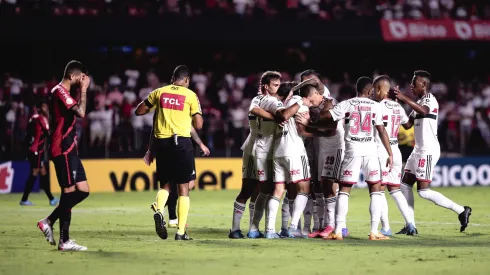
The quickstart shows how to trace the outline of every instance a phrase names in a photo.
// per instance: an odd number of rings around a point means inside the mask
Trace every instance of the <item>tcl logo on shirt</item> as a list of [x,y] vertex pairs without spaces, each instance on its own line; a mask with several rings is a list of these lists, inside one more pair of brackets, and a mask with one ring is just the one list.
[[186,97],[182,95],[173,94],[167,93],[162,93],[160,97],[160,107],[164,109],[170,109],[174,110],[183,111]]

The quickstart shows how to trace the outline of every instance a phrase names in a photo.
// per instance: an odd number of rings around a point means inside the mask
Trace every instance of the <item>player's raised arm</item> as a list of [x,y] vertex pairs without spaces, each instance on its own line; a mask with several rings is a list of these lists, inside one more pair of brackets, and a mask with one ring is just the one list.
[[83,74],[81,80],[80,85],[81,83],[81,90],[80,101],[78,105],[74,105],[71,109],[75,114],[77,117],[81,118],[85,117],[86,111],[86,93],[88,88],[90,84],[90,77],[85,74]]
[[425,98],[421,106],[415,102],[408,97],[399,90],[398,85],[394,90],[394,92],[397,98],[402,101],[409,105],[417,114],[423,115],[427,115],[430,111],[430,98]]
[[273,120],[275,119],[274,115],[270,113],[259,107],[259,104],[262,97],[258,96],[260,97],[255,97],[252,101],[249,109],[249,113],[257,117],[265,119]]

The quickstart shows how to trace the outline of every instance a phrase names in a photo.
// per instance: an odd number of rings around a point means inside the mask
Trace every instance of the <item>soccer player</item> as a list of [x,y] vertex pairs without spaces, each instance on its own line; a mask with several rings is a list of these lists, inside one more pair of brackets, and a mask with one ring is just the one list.
[[[433,171],[440,156],[440,147],[437,134],[437,122],[439,107],[438,103],[434,95],[429,92],[430,80],[431,76],[427,71],[417,70],[414,73],[411,85],[411,91],[419,100],[415,102],[401,92],[396,88],[394,92],[398,99],[408,104],[413,110],[410,115],[410,124],[415,124],[415,147],[407,161],[401,187],[402,193],[406,197],[410,210],[412,216],[414,216],[414,198],[412,190],[413,185],[417,182],[417,191],[420,197],[433,202],[437,205],[452,210],[457,214],[461,225],[460,230],[462,233],[468,225],[472,209],[467,206],[462,206],[457,204],[440,193],[429,189],[433,175]],[[406,226],[398,233],[403,234],[407,233],[408,228]]]
[[[90,80],[87,71],[79,61],[71,61],[66,65],[62,82],[54,87],[49,94],[50,101],[51,129],[52,129],[50,150],[58,181],[62,191],[61,198],[59,204],[51,214],[46,218],[39,221],[37,225],[51,245],[56,245],[53,235],[53,231],[52,226],[59,217],[60,223],[60,238],[58,246],[58,250],[67,251],[80,251],[87,250],[87,247],[78,245],[74,240],[70,239],[69,233],[71,218],[71,209],[89,196],[89,187],[84,168],[78,154],[75,125],[76,117],[84,118],[86,111],[86,95]],[[79,85],[81,89],[79,103],[70,94],[70,87],[75,84]]]
[[175,236],[175,240],[182,241],[192,240],[186,232],[186,225],[190,206],[189,189],[189,184],[195,172],[194,165],[194,153],[191,138],[191,128],[201,129],[203,124],[202,113],[197,95],[188,88],[190,81],[190,72],[186,66],[180,65],[175,68],[171,81],[172,84],[157,89],[151,92],[145,100],[140,103],[135,111],[135,115],[146,115],[152,107],[156,105],[157,118],[153,127],[156,157],[157,175],[160,183],[164,183],[163,187],[157,194],[156,200],[158,209],[154,215],[155,226],[158,236],[164,240],[168,237],[163,214],[163,209],[169,197],[170,185],[178,185],[178,229]]
[[24,206],[30,206],[34,204],[27,199],[34,185],[36,179],[40,172],[40,187],[43,189],[47,196],[51,206],[55,206],[58,204],[59,200],[53,197],[51,193],[49,179],[49,175],[47,174],[46,163],[44,159],[44,150],[47,144],[46,140],[49,136],[49,124],[48,120],[49,114],[49,108],[47,102],[41,102],[37,107],[37,112],[30,118],[26,133],[26,144],[29,144],[28,153],[27,158],[30,164],[30,169],[31,173],[28,178],[25,184],[24,191],[20,204]]
[[[371,231],[369,237],[370,240],[384,240],[389,238],[379,233],[378,228],[382,207],[380,168],[374,137],[373,124],[379,132],[382,142],[389,155],[386,165],[391,168],[392,162],[392,154],[388,136],[383,126],[380,107],[378,103],[370,99],[372,88],[372,80],[367,77],[362,77],[357,80],[356,87],[358,96],[341,102],[328,111],[321,113],[319,123],[316,127],[332,129],[336,129],[338,121],[345,118],[345,140],[346,146],[344,159],[341,166],[340,183],[340,189],[337,201],[336,210],[336,226],[334,231],[325,239],[332,240],[343,240],[342,229],[345,228],[346,217],[348,210],[348,202],[352,186],[358,182],[360,170],[364,173],[364,177],[369,186],[369,190],[371,199],[370,207],[371,221]],[[308,125],[307,119],[302,119],[302,124]]]
[[373,80],[374,98],[380,103],[382,112],[382,118],[385,129],[388,134],[391,147],[393,154],[393,167],[391,171],[384,166],[388,157],[387,153],[383,145],[380,137],[378,133],[376,135],[376,140],[378,156],[381,166],[381,177],[382,181],[381,192],[383,207],[381,215],[381,220],[382,228],[380,233],[386,236],[391,236],[392,234],[389,223],[388,214],[388,206],[385,195],[385,188],[386,186],[396,203],[406,223],[407,235],[411,235],[416,234],[416,230],[413,224],[413,218],[410,214],[407,202],[400,189],[400,185],[402,172],[402,156],[398,144],[398,132],[402,124],[404,128],[412,127],[408,123],[409,119],[401,105],[394,100],[394,93],[390,93],[391,89],[390,78],[385,75],[381,75]]
[[281,77],[274,72],[267,72],[261,76],[260,83],[264,83],[264,85],[260,85],[259,93],[260,94],[253,98],[249,110],[249,122],[250,132],[242,147],[243,152],[242,163],[242,185],[241,190],[234,203],[234,207],[232,223],[232,228],[230,229],[229,238],[234,239],[245,238],[240,229],[240,225],[241,219],[245,210],[247,200],[251,199],[249,206],[250,219],[249,226],[251,225],[255,207],[255,201],[258,196],[254,196],[254,194],[258,195],[256,190],[258,181],[255,157],[255,141],[259,132],[257,122],[257,118],[272,121],[275,116],[259,107],[260,102],[270,89],[269,85],[271,80],[275,78]]
[[[255,202],[255,207],[247,238],[260,238],[264,236],[259,230],[259,225],[264,213],[267,203],[269,200],[271,191],[268,187],[272,181],[272,152],[274,141],[274,136],[277,123],[271,119],[256,118],[257,128],[257,136],[253,148],[255,152],[255,165],[257,181],[261,184],[261,190]],[[275,96],[279,88],[281,80],[281,73],[274,71],[267,71],[261,77],[259,90],[264,94],[260,99],[258,103],[258,107],[272,114],[278,109],[284,108],[282,104]]]
[[[323,165],[326,159],[326,155],[320,155],[320,141],[319,137],[311,136],[313,137],[304,137],[304,142],[309,161],[312,178],[311,182],[313,185],[312,192],[309,203],[307,205],[305,212],[312,213],[314,223],[313,232],[323,229],[323,222],[325,210],[325,200],[321,180]],[[311,79],[318,83],[318,92],[327,99],[330,98],[330,92],[326,86],[321,81],[321,77],[319,73],[311,68],[302,72],[300,76],[302,82]],[[310,107],[310,118],[314,121],[316,121],[323,106]],[[305,227],[308,225],[307,216],[309,215],[305,215]],[[309,227],[304,229],[305,233],[311,229]],[[313,206],[313,210],[309,207],[307,206]],[[314,202],[311,201],[314,196]],[[335,133],[332,130],[333,136]],[[321,170],[319,165],[321,163]]]

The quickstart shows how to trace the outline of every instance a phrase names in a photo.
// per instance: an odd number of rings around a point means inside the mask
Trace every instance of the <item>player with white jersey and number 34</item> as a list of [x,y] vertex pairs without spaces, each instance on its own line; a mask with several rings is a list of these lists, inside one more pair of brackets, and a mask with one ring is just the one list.
[[[463,232],[468,224],[472,209],[467,206],[462,206],[457,204],[440,193],[429,189],[433,175],[433,171],[440,156],[440,147],[437,134],[439,105],[434,95],[428,91],[429,88],[431,75],[425,71],[419,70],[414,72],[411,87],[413,94],[420,99],[415,102],[395,88],[394,92],[397,98],[410,106],[413,110],[410,116],[410,124],[415,124],[415,148],[407,161],[401,187],[402,193],[406,197],[412,216],[414,216],[414,198],[412,190],[413,185],[417,182],[417,191],[420,197],[433,202],[437,205],[451,210],[458,214],[458,218],[461,224],[460,231]],[[402,234],[406,233],[407,229],[405,226],[399,233]]]
[[[391,168],[393,160],[393,157],[388,137],[383,125],[380,104],[370,99],[372,89],[372,80],[367,77],[362,77],[357,80],[356,87],[358,96],[341,102],[331,109],[321,113],[319,123],[315,127],[331,129],[336,129],[338,120],[345,119],[345,145],[346,147],[344,159],[341,166],[340,183],[340,190],[337,201],[336,210],[336,230],[323,239],[332,240],[343,240],[342,229],[345,228],[349,197],[353,185],[357,183],[362,170],[366,183],[368,183],[371,200],[369,209],[371,216],[371,231],[369,237],[370,240],[385,240],[390,238],[378,233],[378,227],[380,220],[382,205],[381,188],[380,165],[377,155],[373,125],[379,132],[384,146],[389,156],[385,165]],[[302,124],[307,124],[308,120],[302,120]]]
[[280,81],[280,74],[270,71],[263,74],[261,78],[259,90],[259,95],[253,98],[249,110],[249,122],[250,132],[242,147],[243,152],[242,165],[242,185],[241,190],[234,203],[232,227],[229,234],[229,238],[234,239],[245,238],[240,229],[240,225],[241,219],[245,210],[247,200],[252,199],[249,204],[250,220],[250,225],[252,222],[252,218],[254,213],[256,197],[254,199],[254,195],[256,190],[258,179],[255,157],[255,141],[259,133],[256,118],[261,118],[271,121],[275,118],[273,115],[259,107],[261,100],[270,92],[274,93],[277,89],[273,86],[278,83],[270,83]]
[[383,203],[383,208],[381,214],[381,220],[382,228],[380,232],[386,236],[391,236],[392,234],[389,224],[388,213],[388,204],[384,192],[386,186],[395,201],[406,223],[407,235],[412,235],[416,234],[416,230],[413,224],[413,217],[410,213],[407,202],[400,190],[401,177],[402,173],[402,155],[398,146],[398,133],[401,125],[407,129],[411,127],[408,116],[403,108],[399,103],[395,101],[395,96],[391,88],[390,79],[387,75],[381,75],[373,80],[373,94],[376,101],[380,102],[382,113],[383,124],[388,134],[393,155],[393,167],[391,171],[382,165],[387,161],[388,155],[383,145],[380,137],[378,133],[376,135],[376,140],[378,155],[381,166],[381,177],[382,181],[381,192]]

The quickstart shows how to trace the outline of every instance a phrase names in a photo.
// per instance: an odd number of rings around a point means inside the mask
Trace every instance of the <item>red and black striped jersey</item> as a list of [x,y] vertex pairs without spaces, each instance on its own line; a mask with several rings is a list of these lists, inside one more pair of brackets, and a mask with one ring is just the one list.
[[71,152],[74,149],[76,149],[76,131],[75,127],[76,118],[75,114],[71,110],[72,107],[78,104],[76,100],[72,98],[68,90],[60,85],[56,85],[51,91],[49,95],[51,122],[51,127],[52,131],[51,136],[51,156],[54,157]]

